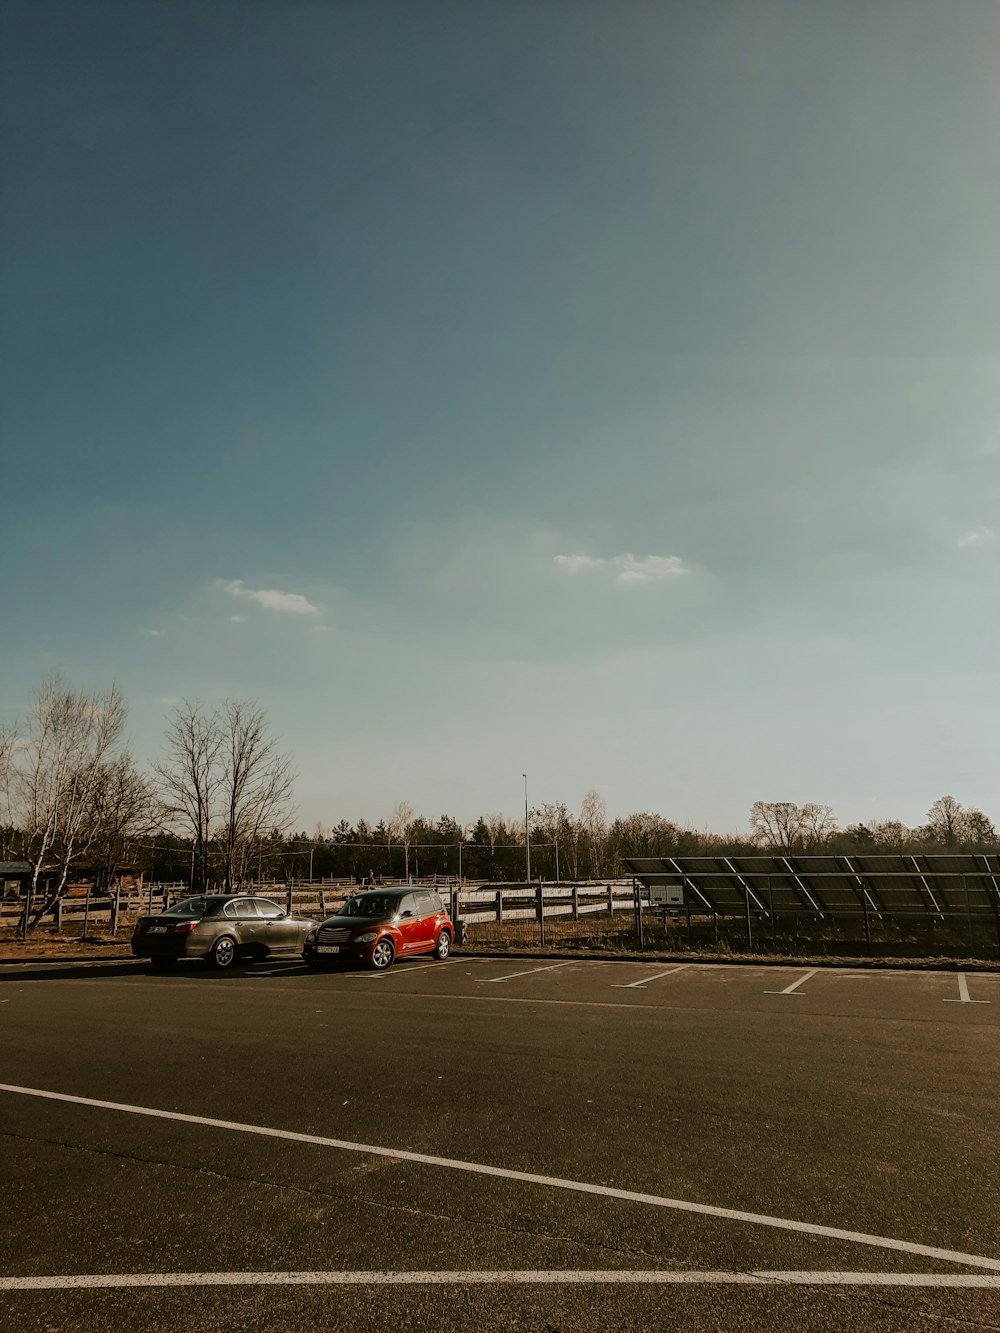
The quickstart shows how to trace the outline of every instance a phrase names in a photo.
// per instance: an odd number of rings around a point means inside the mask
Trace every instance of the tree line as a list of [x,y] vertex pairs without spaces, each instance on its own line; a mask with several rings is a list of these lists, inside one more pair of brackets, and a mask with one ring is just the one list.
[[229,699],[214,707],[181,702],[168,717],[161,756],[145,772],[136,764],[126,737],[127,708],[118,687],[92,692],[76,690],[57,674],[40,683],[25,718],[0,727],[0,792],[5,804],[2,858],[29,862],[34,921],[52,908],[71,882],[83,875],[103,889],[123,870],[138,870],[157,880],[189,883],[193,891],[235,891],[250,883],[311,879],[441,875],[496,881],[524,880],[530,848],[532,877],[553,880],[601,879],[626,873],[622,858],[633,856],[744,854],[765,851],[850,853],[996,849],[998,835],[988,816],[946,794],[932,803],[924,823],[913,829],[894,819],[841,826],[828,804],[755,801],[749,812],[749,836],[695,831],[648,810],[609,820],[604,800],[596,790],[588,791],[577,813],[560,801],[543,802],[528,811],[528,822],[493,811],[465,824],[446,814],[430,820],[404,800],[376,822],[317,824],[311,833],[291,830],[294,771],[290,757],[280,750],[261,708],[252,701]]

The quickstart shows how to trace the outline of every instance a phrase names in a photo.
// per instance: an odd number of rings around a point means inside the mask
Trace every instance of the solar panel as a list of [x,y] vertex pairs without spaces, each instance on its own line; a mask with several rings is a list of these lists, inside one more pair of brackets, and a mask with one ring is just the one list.
[[929,922],[1000,915],[1000,853],[956,853],[928,854],[894,853],[804,854],[777,850],[757,855],[674,856],[623,858],[626,869],[645,885],[686,886],[691,909],[731,916],[744,914],[748,907],[753,915],[801,913],[835,917],[858,916],[921,918]]

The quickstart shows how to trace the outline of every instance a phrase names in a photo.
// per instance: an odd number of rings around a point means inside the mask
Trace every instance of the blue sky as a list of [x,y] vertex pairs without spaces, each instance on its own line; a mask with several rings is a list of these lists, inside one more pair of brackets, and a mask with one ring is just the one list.
[[298,766],[298,825],[384,815],[402,798],[428,816],[517,810],[525,770],[533,802],[602,792],[613,815],[648,808],[697,827],[744,829],[753,799],[830,802],[843,822],[895,816],[915,825],[943,791],[1000,817],[1000,606],[1000,94],[995,76],[1000,10],[991,0],[949,3],[410,3],[13,3],[3,15],[0,375],[5,523],[0,714],[22,713],[35,682],[56,666],[80,687],[123,686],[137,755],[155,758],[172,700],[256,698]]

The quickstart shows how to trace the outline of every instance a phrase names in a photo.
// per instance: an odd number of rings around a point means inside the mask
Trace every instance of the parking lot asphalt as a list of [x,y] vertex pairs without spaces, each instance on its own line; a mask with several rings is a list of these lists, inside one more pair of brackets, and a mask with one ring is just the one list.
[[896,1329],[1000,1326],[995,1105],[1000,1048],[1000,975],[455,957],[443,964],[418,959],[381,974],[353,971],[313,974],[296,964],[261,965],[218,976],[195,964],[167,975],[105,969],[30,978],[5,975],[0,986],[0,1139],[7,1199],[0,1228],[0,1326],[42,1330],[382,1328],[388,1320],[411,1329]]

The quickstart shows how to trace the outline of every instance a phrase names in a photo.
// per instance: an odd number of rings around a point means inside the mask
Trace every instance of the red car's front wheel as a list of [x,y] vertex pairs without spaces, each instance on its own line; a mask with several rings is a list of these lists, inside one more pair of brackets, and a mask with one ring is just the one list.
[[389,938],[384,936],[377,941],[372,951],[371,960],[371,967],[376,970],[384,970],[392,964],[395,954],[394,946]]

